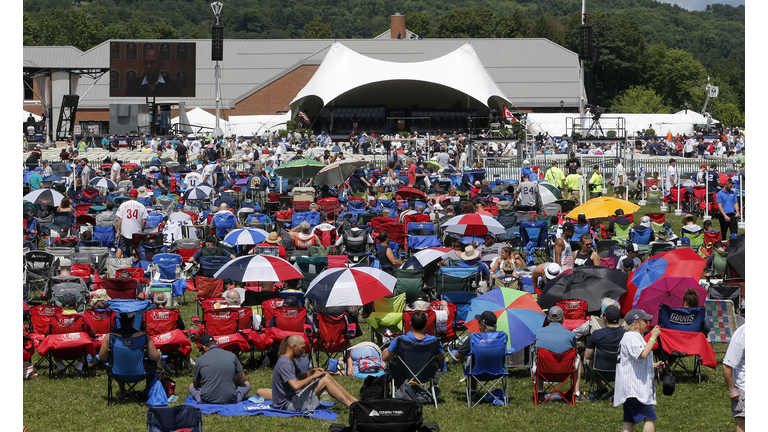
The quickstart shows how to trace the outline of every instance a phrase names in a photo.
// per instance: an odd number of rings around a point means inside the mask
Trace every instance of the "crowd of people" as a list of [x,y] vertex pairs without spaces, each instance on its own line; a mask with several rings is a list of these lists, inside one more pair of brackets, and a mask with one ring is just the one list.
[[[78,202],[104,206],[95,217],[96,226],[115,228],[114,258],[138,257],[131,238],[152,228],[146,224],[151,214],[159,214],[167,230],[173,221],[190,225],[193,217],[214,229],[230,213],[237,221],[231,228],[247,226],[256,218],[269,234],[260,244],[235,249],[223,247],[215,235],[204,236],[201,249],[187,261],[197,265],[203,255],[232,257],[255,253],[257,246],[278,246],[280,258],[291,258],[285,249],[307,255],[312,246],[355,252],[361,246],[376,265],[389,274],[407,266],[410,258],[390,242],[394,233],[383,230],[375,234],[361,219],[366,212],[401,224],[410,220],[443,223],[458,215],[475,214],[496,217],[500,200],[511,202],[510,211],[540,213],[543,199],[533,180],[545,178],[577,202],[579,185],[570,176],[581,176],[581,165],[573,152],[564,164],[567,175],[555,163],[546,173],[524,161],[520,178],[508,183],[487,180],[477,156],[516,156],[516,147],[491,143],[475,144],[473,157],[467,158],[468,142],[464,134],[438,134],[427,156],[422,138],[392,142],[364,132],[341,146],[323,132],[318,135],[299,134],[289,143],[271,134],[259,143],[238,139],[209,141],[195,137],[151,138],[130,141],[129,146],[155,155],[146,167],[123,168],[128,161],[105,158],[100,169],[92,169],[85,155],[88,145],[82,140],[73,152],[61,151],[61,160],[76,164],[69,179],[62,183],[66,196],[58,206],[25,210],[26,219],[70,212],[74,215]],[[563,310],[556,306],[547,310],[549,325],[537,331],[535,345],[558,354],[576,347],[579,339],[585,344],[573,367],[577,372],[573,390],[577,402],[587,398],[579,389],[583,362],[591,360],[596,348],[620,352],[613,404],[624,406],[624,431],[645,420],[645,430],[653,430],[655,395],[652,370],[662,362],[653,363],[650,349],[660,330],[653,328],[648,344],[642,338],[652,317],[643,310],[633,310],[621,317],[618,303],[609,299],[601,309],[599,326],[573,331],[562,328]],[[553,216],[555,239],[549,262],[535,263],[491,233],[475,237],[439,233],[440,245],[453,249],[436,265],[474,267],[479,271],[477,290],[481,294],[497,287],[496,279],[515,278],[531,277],[531,293],[540,294],[543,286],[567,270],[583,266],[602,265],[594,246],[597,239],[618,235],[618,227],[631,223],[619,209],[612,220],[588,220],[583,213],[574,222]],[[426,344],[436,337],[425,333],[426,313],[413,314],[411,332],[391,340],[384,351],[364,343],[350,348],[339,372],[310,366],[304,356],[306,339],[297,335],[282,339],[270,389],[257,389],[255,395],[271,400],[276,408],[295,412],[319,408],[319,395],[326,392],[348,407],[358,400],[332,377],[340,373],[362,377],[381,373],[385,363],[392,359],[399,340]],[[292,179],[284,190],[274,169],[286,163],[309,157],[327,165],[377,151],[387,153],[387,163],[381,171],[362,164],[344,184],[317,186],[312,201],[331,197],[339,205],[330,210],[313,202],[300,211],[317,213],[316,224],[305,221],[289,228],[277,220],[292,212],[290,197],[301,185],[312,185],[313,178]],[[199,337],[202,355],[196,360],[189,394],[199,403],[226,404],[244,401],[252,390],[237,356],[220,348],[211,334]],[[723,185],[703,167],[700,181],[717,191],[723,242],[739,231],[734,225],[740,214],[730,178]],[[727,380],[735,417],[744,420],[744,359],[729,349],[726,359],[734,378]],[[711,220],[699,228],[695,217],[688,217],[679,234],[667,222],[651,234],[649,244],[661,242],[676,246],[685,243],[686,234],[712,230]],[[629,243],[615,262],[615,270],[629,273],[642,263],[637,244]],[[27,166],[36,165],[28,182],[30,191],[39,190],[49,162],[38,157],[27,159]],[[635,176],[617,167],[612,180],[615,195],[627,198],[627,181]],[[206,183],[213,189],[204,200],[183,200],[183,191]],[[91,181],[99,176],[114,180],[115,186],[96,195],[87,193]],[[476,316],[481,332],[496,331],[496,316],[490,310]],[[466,362],[471,350],[468,338],[458,350],[446,353],[457,362]],[[407,307],[418,312],[426,311],[429,298],[420,297]],[[237,307],[244,300],[237,291],[226,292],[227,303]],[[588,183],[602,190],[603,178],[596,166]],[[116,136],[105,137],[101,144],[108,151],[118,151]],[[666,179],[672,187],[678,182],[672,158]],[[365,210],[353,213],[348,206],[354,197],[363,203]],[[169,213],[159,205],[169,196],[175,203]],[[296,288],[296,281],[274,284],[275,289]],[[743,156],[743,136],[739,136],[734,150]],[[598,397],[609,393],[604,383],[597,383]],[[37,248],[29,232],[24,230],[28,248]],[[234,159],[241,169],[228,170],[226,159]],[[253,331],[270,326],[254,318]],[[638,226],[651,228],[650,218],[643,216]],[[446,313],[437,317],[437,326],[445,328]],[[715,144],[715,153],[726,147],[724,138]],[[160,360],[150,341],[150,360]],[[87,242],[86,236],[73,229],[72,234]],[[134,338],[135,328],[120,335]],[[396,196],[404,187],[409,189],[407,196]],[[395,203],[393,207],[377,205],[383,201]],[[745,164],[734,159],[734,169]],[[575,238],[577,228],[587,232]],[[438,361],[445,361],[441,346]],[[166,297],[153,299],[166,305]],[[544,400],[542,388],[535,398]],[[655,138],[647,145],[654,151]]]

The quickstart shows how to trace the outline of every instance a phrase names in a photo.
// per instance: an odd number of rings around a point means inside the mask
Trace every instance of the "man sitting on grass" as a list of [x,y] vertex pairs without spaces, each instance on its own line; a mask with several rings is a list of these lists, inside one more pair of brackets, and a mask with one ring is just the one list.
[[314,368],[302,373],[294,361],[303,355],[305,347],[305,341],[303,337],[294,334],[288,338],[287,348],[284,354],[280,356],[275,366],[272,381],[272,406],[277,409],[296,412],[300,412],[318,409],[321,406],[319,396],[322,392],[327,390],[332,397],[348,407],[359,400],[354,397],[327,372],[320,368]]

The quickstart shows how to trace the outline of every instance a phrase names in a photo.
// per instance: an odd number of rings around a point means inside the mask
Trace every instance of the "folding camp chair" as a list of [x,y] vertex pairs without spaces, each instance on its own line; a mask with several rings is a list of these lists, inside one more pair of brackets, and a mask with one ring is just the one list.
[[223,288],[223,280],[199,275],[195,277],[195,287],[197,290],[197,295],[195,299],[196,305],[196,316],[200,317],[200,310],[202,306],[202,301],[211,298],[219,297]]
[[431,310],[424,311],[403,311],[403,333],[406,334],[412,331],[412,328],[411,324],[412,316],[415,312],[421,312],[427,315],[427,322],[425,327],[423,333],[427,335],[434,336],[436,333],[436,316],[435,311]]
[[[400,294],[390,298],[384,298],[378,299],[373,302],[373,312],[365,319],[371,328],[371,342],[375,342],[376,337],[382,338],[386,336],[392,337],[402,333],[402,319],[405,306],[405,294]],[[390,335],[385,334],[389,331]]]
[[[76,371],[75,364],[79,361],[84,360],[86,355],[96,355],[93,342],[89,335],[81,330],[85,327],[82,315],[58,315],[62,320],[69,321],[78,321],[77,326],[66,327],[62,327],[57,333],[46,336],[36,347],[38,354],[48,359],[49,380],[54,378],[55,361],[54,358],[60,360],[65,367],[63,372],[72,376],[87,376],[89,371],[87,362],[83,361],[83,367],[82,371]],[[50,322],[54,324],[54,318]]]
[[628,240],[630,235],[630,231],[633,226],[631,222],[629,224],[623,225],[614,222],[614,231],[615,233],[614,238],[620,239],[626,241]]
[[639,225],[630,228],[629,236],[630,242],[640,245],[646,245],[650,243],[651,238],[653,234],[652,228]]
[[586,315],[588,307],[588,302],[583,300],[573,299],[567,299],[556,302],[558,303],[555,304],[563,309],[563,315],[564,319],[583,320],[587,319]]
[[548,261],[551,255],[549,251],[550,248],[548,238],[548,227],[549,223],[546,221],[524,221],[519,223],[520,229],[520,239],[528,256],[532,256],[536,262],[544,262]]
[[597,243],[597,250],[598,254],[602,257],[604,256],[604,252],[608,252],[611,248],[611,247],[615,246],[619,244],[618,240],[610,239],[602,239],[604,240],[599,240]]
[[58,276],[51,279],[51,285],[49,295],[52,304],[59,307],[62,307],[63,298],[65,294],[73,294],[76,301],[76,308],[77,313],[82,313],[85,309],[89,291],[87,287],[81,279],[75,277]]
[[412,254],[421,250],[432,247],[441,247],[442,244],[435,234],[435,227],[433,223],[425,222],[411,222],[405,224],[407,233],[406,244],[406,254]]
[[[472,408],[485,399],[486,395],[491,395],[493,400],[501,403],[506,407],[508,402],[508,373],[505,366],[506,349],[508,336],[503,332],[483,332],[470,335],[470,362],[471,368],[465,381],[468,407]],[[471,389],[471,381],[477,382],[482,388],[485,394],[478,393],[479,398],[473,406],[472,402],[473,396]],[[503,381],[503,400],[492,393],[496,386]]]
[[395,346],[394,358],[389,363],[389,371],[392,377],[392,390],[394,395],[398,383],[402,385],[410,385],[415,382],[418,387],[429,393],[437,410],[436,388],[439,378],[439,372],[437,358],[440,346],[440,339],[433,339],[428,342],[416,342],[399,337]]
[[575,200],[563,199],[559,199],[561,200],[557,200],[553,203],[561,205],[560,206],[562,212],[567,214],[568,213],[576,207],[576,202]]
[[709,300],[705,300],[706,318],[711,328],[708,338],[711,343],[730,343],[731,339],[737,328],[735,308],[731,300]]
[[54,255],[44,251],[29,251],[24,255],[25,267],[25,283],[27,290],[27,299],[29,303],[33,302],[40,303],[44,300],[43,297],[50,280],[55,275],[54,259]]
[[171,296],[174,298],[181,297],[181,304],[184,305],[184,293],[186,289],[186,282],[182,277],[181,271],[183,263],[183,259],[181,255],[165,253],[153,256],[153,265],[154,269],[152,279],[167,283],[172,286]]
[[107,372],[108,378],[108,406],[113,400],[113,381],[116,380],[126,385],[125,392],[122,396],[117,397],[114,402],[118,403],[128,397],[141,404],[145,403],[135,393],[136,386],[143,381],[148,383],[149,375],[145,367],[145,360],[147,359],[148,335],[144,334],[136,337],[121,337],[115,334],[110,334],[109,341],[109,353],[107,362],[108,368]]
[[[673,308],[665,304],[660,304],[658,323],[661,328],[695,333],[700,332],[703,327],[706,316],[706,312],[705,307],[685,308]],[[667,355],[670,361],[672,370],[678,367],[682,369],[693,378],[698,378],[698,383],[701,384],[701,371],[702,361],[700,356],[694,354],[694,364],[692,369],[688,369],[682,359],[689,356],[685,353],[678,353],[674,352]]]
[[[533,385],[534,404],[539,406],[538,395],[538,385],[541,379],[547,386],[543,389],[546,390],[551,387],[554,391],[541,402],[542,404],[548,401],[555,394],[557,394],[570,405],[575,405],[573,390],[573,386],[575,383],[575,371],[574,364],[576,356],[576,349],[571,349],[561,353],[555,353],[540,347],[535,348],[536,356],[536,370],[534,374]],[[571,388],[566,392],[559,390],[571,380]],[[554,386],[559,383],[557,387]]]
[[406,303],[411,303],[421,294],[424,287],[424,269],[407,269],[394,268],[394,275],[397,280],[395,291],[395,295],[406,293]]
[[202,276],[210,278],[214,277],[215,273],[223,267],[227,263],[232,259],[228,256],[202,256],[200,259],[200,268],[197,274],[198,276]]
[[308,288],[310,283],[323,271],[328,267],[328,258],[324,256],[318,257],[296,257],[296,265],[305,277],[299,281],[301,290],[305,292]]
[[[613,394],[614,388],[610,383],[615,381],[616,366],[618,359],[618,352],[607,351],[596,345],[594,353],[594,360],[591,369],[591,379],[589,391],[591,403],[597,400],[601,400]],[[597,399],[596,394],[597,386],[596,381],[599,378],[609,390],[600,397]]]
[[202,432],[202,412],[199,408],[188,405],[179,405],[181,406],[161,407],[149,407],[147,414],[147,428],[148,432],[175,432],[179,431],[198,432]]
[[100,349],[104,336],[110,331],[114,324],[115,315],[113,311],[106,309],[88,309],[84,311],[83,315],[87,326],[91,327],[94,331],[95,335],[93,338],[94,346],[97,351]]
[[107,278],[102,281],[102,287],[105,289],[110,298],[115,299],[122,299],[131,300],[136,299],[138,294],[141,290],[139,281],[133,278]]
[[498,276],[493,278],[493,288],[500,288],[500,287],[512,289],[520,289],[519,279],[513,276],[510,275],[506,276]]
[[[345,354],[350,345],[350,338],[353,337],[356,331],[347,321],[347,316],[345,312],[338,316],[321,313],[316,313],[314,319],[316,329],[312,339],[312,354],[315,359],[315,366],[322,367],[326,367],[330,359],[334,358],[334,355],[339,355],[342,360],[345,356]],[[320,353],[326,353],[327,357],[325,362],[320,361]]]

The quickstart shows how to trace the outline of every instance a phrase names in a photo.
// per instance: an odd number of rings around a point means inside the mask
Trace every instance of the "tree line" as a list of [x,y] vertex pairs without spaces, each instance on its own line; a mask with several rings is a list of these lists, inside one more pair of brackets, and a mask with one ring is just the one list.
[[[618,112],[674,112],[686,108],[700,112],[706,97],[706,82],[720,87],[720,97],[710,100],[707,110],[724,123],[743,124],[745,81],[745,7],[713,4],[704,11],[690,12],[675,5],[648,0],[590,0],[587,4],[587,23],[592,25],[595,43],[600,45],[599,60],[588,65],[586,85],[591,102]],[[575,52],[580,49],[581,0],[520,0],[503,2],[486,0],[429,0],[417,2],[410,0],[225,0],[221,18],[226,38],[245,39],[309,38],[371,38],[389,29],[391,15],[397,12],[405,14],[407,28],[428,38],[546,38]],[[23,18],[24,46],[72,45],[84,51],[109,39],[208,39],[214,19],[208,0],[25,0]]]

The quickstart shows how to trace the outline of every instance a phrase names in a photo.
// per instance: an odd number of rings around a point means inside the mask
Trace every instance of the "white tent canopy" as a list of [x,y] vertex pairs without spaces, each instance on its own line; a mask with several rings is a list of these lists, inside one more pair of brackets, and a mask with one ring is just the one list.
[[[644,131],[650,127],[654,129],[657,135],[665,135],[669,130],[673,135],[680,134],[690,134],[694,132],[694,124],[707,124],[707,119],[704,115],[688,110],[686,114],[685,110],[672,114],[632,114],[610,113],[604,114],[599,122],[604,131],[617,128],[617,117],[622,117],[626,120],[625,124],[628,136],[634,136],[636,131]],[[548,133],[553,136],[560,136],[566,133],[567,118],[574,118],[573,123],[579,123],[576,113],[528,113],[528,130],[534,134],[543,133]],[[585,127],[589,128],[592,124],[591,113],[585,116]],[[712,119],[712,125],[720,122]]]
[[238,136],[256,136],[260,135],[268,130],[282,130],[286,128],[286,123],[290,118],[288,113],[276,115],[258,115],[236,116],[229,116],[229,122],[230,128],[232,133]]
[[[215,127],[216,120],[216,116],[198,107],[186,113],[189,123],[195,126],[199,126],[213,128]],[[220,126],[226,135],[231,135],[230,123],[220,118]],[[171,124],[178,124],[180,121],[180,117],[176,117],[171,120]]]
[[[298,94],[291,103],[291,118],[295,118],[301,105],[311,97],[319,98],[323,106],[328,105],[342,95],[362,86],[397,81],[421,82],[452,89],[476,100],[485,106],[500,109],[502,104],[509,104],[505,96],[488,74],[471,45],[467,43],[454,51],[443,56],[429,61],[405,63],[383,61],[362,55],[337,42],[331,47],[318,69],[308,83]],[[402,86],[394,86],[387,93],[398,93],[407,95]],[[373,88],[381,89],[381,85]]]
[[40,121],[42,117],[31,113],[25,110],[23,110],[23,120],[25,123],[30,115],[31,114],[35,120],[36,121]]

